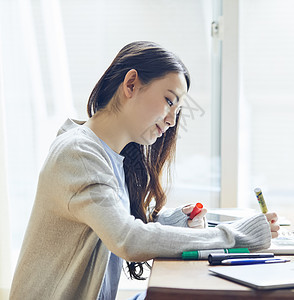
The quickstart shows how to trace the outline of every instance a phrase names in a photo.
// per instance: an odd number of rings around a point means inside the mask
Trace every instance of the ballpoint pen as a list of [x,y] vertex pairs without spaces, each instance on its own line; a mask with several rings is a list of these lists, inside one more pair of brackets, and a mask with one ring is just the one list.
[[216,253],[210,253],[208,257],[208,261],[210,265],[221,265],[223,260],[238,260],[242,259],[243,260],[247,260],[259,258],[264,259],[270,259],[275,258],[273,253],[230,253],[226,254]]
[[220,263],[223,265],[242,265],[255,264],[259,264],[278,263],[283,263],[291,261],[289,259],[271,258],[257,258],[255,259],[232,259],[224,260]]

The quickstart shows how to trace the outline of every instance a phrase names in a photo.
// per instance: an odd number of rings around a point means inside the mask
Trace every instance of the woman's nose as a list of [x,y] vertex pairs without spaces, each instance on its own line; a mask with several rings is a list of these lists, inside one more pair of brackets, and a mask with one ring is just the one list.
[[174,109],[172,108],[167,115],[165,119],[165,123],[170,127],[171,127],[175,126],[176,122],[176,109]]

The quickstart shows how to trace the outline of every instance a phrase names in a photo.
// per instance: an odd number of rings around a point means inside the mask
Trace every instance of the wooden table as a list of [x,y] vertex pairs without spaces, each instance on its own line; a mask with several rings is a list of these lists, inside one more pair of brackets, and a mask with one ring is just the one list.
[[[235,299],[239,300],[252,299],[294,299],[294,289],[285,289],[266,291],[259,291],[231,281],[223,279],[211,274],[207,269],[210,267],[207,261],[197,261],[193,260],[187,261],[171,259],[155,259],[153,263],[152,270],[148,286],[146,299],[151,300],[189,300],[195,299],[200,300],[230,300]],[[294,256],[279,256],[282,257],[286,257],[294,261]]]
[[[211,274],[208,270],[210,266],[206,260],[204,261],[173,259],[154,259],[151,274],[149,280],[146,299],[151,300],[191,300],[195,299],[200,300],[242,300],[253,299],[257,300],[270,299],[276,299],[280,300],[285,299],[294,299],[294,289],[284,289],[265,291],[259,291],[245,286],[219,277]],[[283,216],[287,217],[291,221],[292,225],[286,228],[293,231],[294,227],[293,209],[286,208],[283,210],[279,209],[278,213]],[[294,262],[294,255],[289,256],[278,256],[287,258]]]

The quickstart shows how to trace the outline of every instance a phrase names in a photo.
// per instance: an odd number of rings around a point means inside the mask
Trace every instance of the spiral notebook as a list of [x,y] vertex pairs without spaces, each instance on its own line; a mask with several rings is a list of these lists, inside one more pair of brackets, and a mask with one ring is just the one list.
[[211,273],[218,276],[256,289],[265,290],[285,288],[294,288],[294,262],[287,262],[285,263],[262,264],[254,265],[230,266],[219,267],[215,267],[208,269]]

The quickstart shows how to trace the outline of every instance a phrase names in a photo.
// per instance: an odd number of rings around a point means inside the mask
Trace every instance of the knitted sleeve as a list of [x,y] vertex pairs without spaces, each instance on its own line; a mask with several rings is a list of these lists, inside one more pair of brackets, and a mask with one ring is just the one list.
[[[270,239],[267,234],[267,238],[264,238],[264,233],[269,231],[269,226],[265,223],[259,226],[259,222],[265,218],[262,214],[258,216],[253,216],[246,219],[245,218],[230,224],[221,224],[216,227],[222,230],[229,230],[235,235],[236,245],[238,245],[234,247],[247,248],[251,244],[250,249],[255,250],[269,247],[270,243]],[[180,227],[188,227],[187,220],[188,220],[188,216],[182,212],[182,207],[178,207],[174,209],[168,208],[164,208],[158,215],[156,221],[163,225],[168,225]]]
[[188,227],[187,220],[188,222],[188,217],[182,210],[183,207],[181,206],[182,207],[172,208],[163,208],[160,212],[155,220],[157,222],[158,222],[163,225],[168,225],[180,227]]
[[251,217],[242,219],[234,222],[230,224],[222,224],[217,226],[220,230],[225,230],[229,229],[235,237],[235,247],[243,248],[244,247],[248,247],[252,250],[267,249],[270,245],[271,241],[271,237],[270,228],[268,222],[264,219],[266,219],[263,214],[259,214]]

